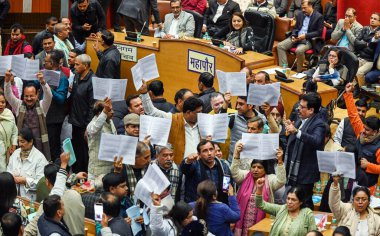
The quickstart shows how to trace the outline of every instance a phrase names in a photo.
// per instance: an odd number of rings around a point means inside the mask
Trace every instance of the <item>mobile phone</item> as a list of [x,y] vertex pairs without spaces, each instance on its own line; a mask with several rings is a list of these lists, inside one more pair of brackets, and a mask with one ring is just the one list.
[[95,221],[102,221],[103,208],[103,204],[101,203],[96,203],[94,206],[95,217]]
[[224,175],[223,178],[223,187],[222,185],[223,192],[228,192],[231,179],[232,178],[228,175]]

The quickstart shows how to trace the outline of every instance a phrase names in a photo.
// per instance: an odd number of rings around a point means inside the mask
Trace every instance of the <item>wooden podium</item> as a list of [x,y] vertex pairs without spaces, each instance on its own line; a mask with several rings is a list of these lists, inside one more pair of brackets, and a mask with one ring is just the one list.
[[[121,49],[134,51],[135,55],[128,58],[137,60],[154,53],[156,57],[157,64],[160,76],[158,79],[164,83],[165,92],[165,96],[170,102],[174,102],[174,96],[177,91],[182,88],[187,88],[195,92],[199,92],[197,85],[198,81],[199,73],[190,70],[189,68],[196,59],[189,57],[194,54],[207,56],[210,60],[214,59],[212,72],[215,74],[216,69],[228,72],[239,72],[244,66],[248,66],[254,69],[274,65],[275,62],[273,57],[250,51],[242,55],[236,55],[202,40],[197,39],[179,40],[167,40],[143,36],[143,41],[139,43],[124,40],[125,34],[121,33],[114,33],[115,37],[115,44],[119,47],[128,47],[128,49]],[[131,69],[137,62],[122,60],[121,67],[121,78],[128,78],[127,95],[136,93],[131,74]],[[92,60],[91,67],[95,72],[99,62],[93,47],[94,39],[88,38],[86,44],[86,53],[91,56]],[[214,82],[214,87],[218,90],[217,78]]]

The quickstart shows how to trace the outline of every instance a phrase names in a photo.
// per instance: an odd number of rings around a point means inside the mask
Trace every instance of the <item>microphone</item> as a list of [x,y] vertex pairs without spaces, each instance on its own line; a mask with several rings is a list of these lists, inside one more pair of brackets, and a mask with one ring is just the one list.
[[140,34],[141,35],[144,28],[146,24],[146,21],[145,21],[141,29]]

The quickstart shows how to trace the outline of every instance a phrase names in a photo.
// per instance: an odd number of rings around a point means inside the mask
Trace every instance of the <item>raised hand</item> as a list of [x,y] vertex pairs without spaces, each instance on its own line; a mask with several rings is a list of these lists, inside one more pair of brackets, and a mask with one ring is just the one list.
[[114,172],[117,173],[121,173],[123,165],[122,160],[123,162],[123,158],[124,157],[120,156],[119,160],[116,155],[114,158]]

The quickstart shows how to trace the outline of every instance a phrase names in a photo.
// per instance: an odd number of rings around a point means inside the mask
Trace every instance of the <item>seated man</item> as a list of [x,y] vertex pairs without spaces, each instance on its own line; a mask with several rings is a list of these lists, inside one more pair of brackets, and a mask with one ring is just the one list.
[[193,15],[182,10],[181,1],[179,0],[171,0],[170,3],[172,13],[166,14],[163,28],[161,32],[161,38],[168,39],[179,38],[180,36],[193,37],[195,28],[195,23]]
[[[249,3],[249,4],[246,11],[258,11],[267,13],[271,15],[275,18],[277,15],[275,6],[274,6],[272,1],[268,2],[268,0],[254,0],[253,2]],[[285,1],[283,2],[288,2],[286,1]]]
[[359,68],[356,75],[360,87],[366,84],[365,83],[364,76],[370,71],[373,66],[373,61],[375,52],[375,48],[370,47],[370,43],[377,41],[380,37],[380,13],[373,13],[370,18],[370,25],[363,28],[356,39],[354,44],[355,52],[359,58]]
[[238,3],[237,3],[232,0],[209,0],[209,7],[206,11],[204,17],[204,21],[202,31],[204,33],[207,31],[209,35],[215,38],[221,39],[225,39],[227,34],[229,33],[229,24],[231,17],[233,13],[241,11]]
[[297,47],[296,52],[295,50],[297,61],[297,72],[302,72],[304,60],[305,60],[305,52],[312,48],[311,42],[312,38],[321,36],[323,29],[323,18],[321,14],[313,9],[313,6],[311,0],[302,0],[302,10],[303,14],[299,14],[296,18],[296,25],[292,32],[291,37],[290,37],[279,43],[277,49],[279,61],[279,65],[281,66],[285,64],[287,65],[287,57],[286,52],[293,47]]
[[26,40],[26,38],[24,34],[24,30],[21,24],[16,23],[12,25],[10,29],[11,33],[11,37],[8,41],[4,50],[3,55],[15,55],[19,54],[32,53],[32,47]]
[[[366,83],[369,84],[379,83],[380,79],[380,44],[378,41],[376,48],[374,57],[374,61],[372,69],[369,73],[366,74],[365,79]],[[375,37],[380,38],[380,33],[377,33]]]
[[337,42],[337,46],[347,47],[348,48],[352,51],[354,51],[354,44],[355,40],[359,35],[363,27],[360,23],[356,21],[356,10],[352,8],[348,8],[346,11],[345,15],[345,19],[340,19],[337,24],[337,25],[332,33],[331,38],[333,41]]

